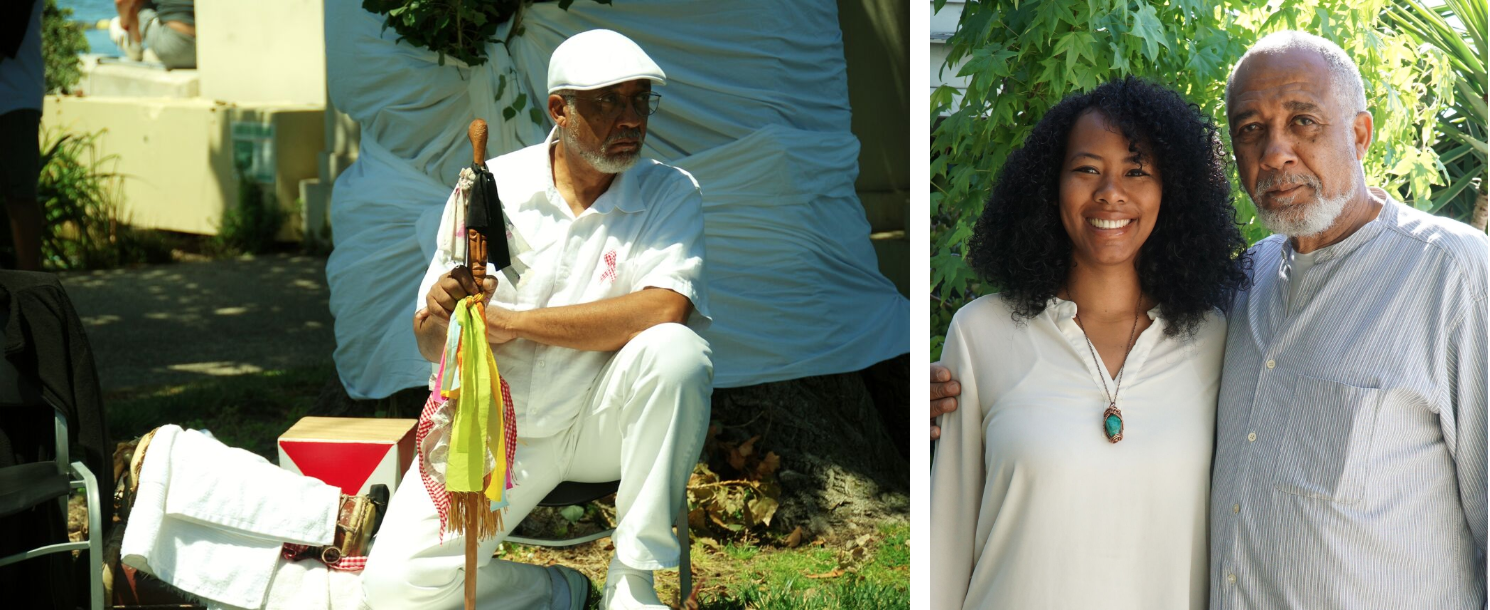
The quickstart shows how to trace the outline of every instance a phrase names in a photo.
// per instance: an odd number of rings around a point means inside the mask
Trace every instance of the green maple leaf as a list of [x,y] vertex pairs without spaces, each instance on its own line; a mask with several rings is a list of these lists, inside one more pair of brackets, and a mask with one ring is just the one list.
[[1084,56],[1095,62],[1095,54],[1092,47],[1096,40],[1089,31],[1074,31],[1068,33],[1057,42],[1052,55],[1066,54],[1066,69],[1068,73],[1072,71],[1079,57]]
[[1145,5],[1134,14],[1134,24],[1128,34],[1138,37],[1144,41],[1144,52],[1151,62],[1157,59],[1158,48],[1162,46],[1169,49],[1169,43],[1166,37],[1162,26],[1153,7],[1149,5]]

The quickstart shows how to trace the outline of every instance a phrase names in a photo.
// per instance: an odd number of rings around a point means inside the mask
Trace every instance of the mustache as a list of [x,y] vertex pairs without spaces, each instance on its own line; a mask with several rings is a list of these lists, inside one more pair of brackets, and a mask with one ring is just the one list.
[[1312,187],[1316,192],[1323,188],[1318,178],[1310,174],[1290,174],[1274,173],[1260,178],[1254,188],[1254,193],[1265,193],[1276,188],[1299,184]]
[[635,140],[639,146],[642,141],[643,135],[642,131],[638,128],[625,128],[614,133],[605,140],[602,146],[607,148],[622,140]]

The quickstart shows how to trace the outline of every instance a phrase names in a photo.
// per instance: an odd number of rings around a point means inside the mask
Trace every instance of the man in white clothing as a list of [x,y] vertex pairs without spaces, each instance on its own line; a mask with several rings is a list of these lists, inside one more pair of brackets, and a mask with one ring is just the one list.
[[[558,483],[620,481],[613,558],[606,578],[604,609],[664,608],[654,591],[652,570],[677,566],[681,550],[671,529],[708,423],[712,373],[709,346],[695,333],[709,322],[704,282],[701,195],[693,178],[683,171],[640,156],[648,119],[660,98],[650,88],[666,83],[664,73],[633,41],[613,31],[596,30],[575,35],[556,48],[549,66],[547,110],[556,127],[545,142],[488,161],[501,198],[513,264],[505,273],[494,269],[480,292],[491,296],[485,321],[507,394],[515,406],[518,442],[505,522],[510,531]],[[363,574],[365,600],[375,608],[459,608],[462,604],[464,555],[462,537],[440,533],[440,516],[419,479],[417,462],[394,497]],[[492,560],[501,537],[480,543],[477,600],[481,608],[583,608],[588,580],[574,570]],[[422,282],[414,328],[422,355],[438,363],[454,305],[479,287],[442,246]],[[447,209],[440,240],[450,240],[453,214]]]

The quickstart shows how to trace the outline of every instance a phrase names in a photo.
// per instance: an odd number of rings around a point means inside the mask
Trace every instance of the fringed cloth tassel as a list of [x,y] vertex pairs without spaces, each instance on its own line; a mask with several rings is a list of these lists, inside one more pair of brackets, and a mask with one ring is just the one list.
[[466,534],[466,525],[474,510],[477,528],[476,540],[490,540],[504,530],[502,515],[506,508],[490,511],[490,501],[480,492],[450,492],[450,517],[447,530],[454,535]]
[[[515,413],[500,378],[495,359],[486,340],[483,295],[477,294],[459,302],[452,316],[450,338],[434,392],[421,417],[418,445],[424,447],[423,438],[434,426],[427,422],[437,409],[436,396],[448,401],[453,414],[444,485],[440,486],[434,481],[435,475],[421,451],[421,475],[434,503],[441,513],[442,532],[488,540],[505,530],[502,515],[506,505],[505,491],[512,487],[511,467],[515,453]],[[487,471],[488,455],[492,457],[492,469]]]

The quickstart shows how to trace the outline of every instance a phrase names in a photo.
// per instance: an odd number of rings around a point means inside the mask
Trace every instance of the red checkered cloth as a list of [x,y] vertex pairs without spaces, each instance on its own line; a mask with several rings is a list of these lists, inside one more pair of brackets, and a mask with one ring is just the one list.
[[[446,528],[450,502],[449,495],[444,485],[435,479],[433,470],[423,451],[425,438],[434,427],[433,416],[447,401],[439,397],[440,391],[437,387],[431,394],[420,415],[416,429],[415,445],[418,449],[421,479],[439,515],[440,527],[439,542],[443,544],[443,534]],[[507,481],[503,482],[506,490],[513,487],[511,476],[515,455],[516,438],[515,412],[509,386],[505,380],[500,380],[500,386],[504,408],[506,446]]]
[[424,440],[433,427],[432,415],[447,401],[439,396],[441,390],[437,387],[432,392],[422,411],[417,424],[415,446],[418,451],[421,479],[438,513],[440,522],[440,542],[443,543],[443,534],[449,509],[449,497],[443,485],[434,479],[434,475],[424,453]]
[[616,268],[617,258],[617,254],[615,250],[610,250],[603,256],[606,263],[606,269],[602,274],[600,278],[602,282],[613,282],[617,276]]
[[282,556],[289,561],[312,558],[325,563],[329,569],[346,572],[361,572],[366,566],[367,556],[340,556],[336,561],[327,563],[313,551],[318,547],[288,543],[284,543],[282,550]]

